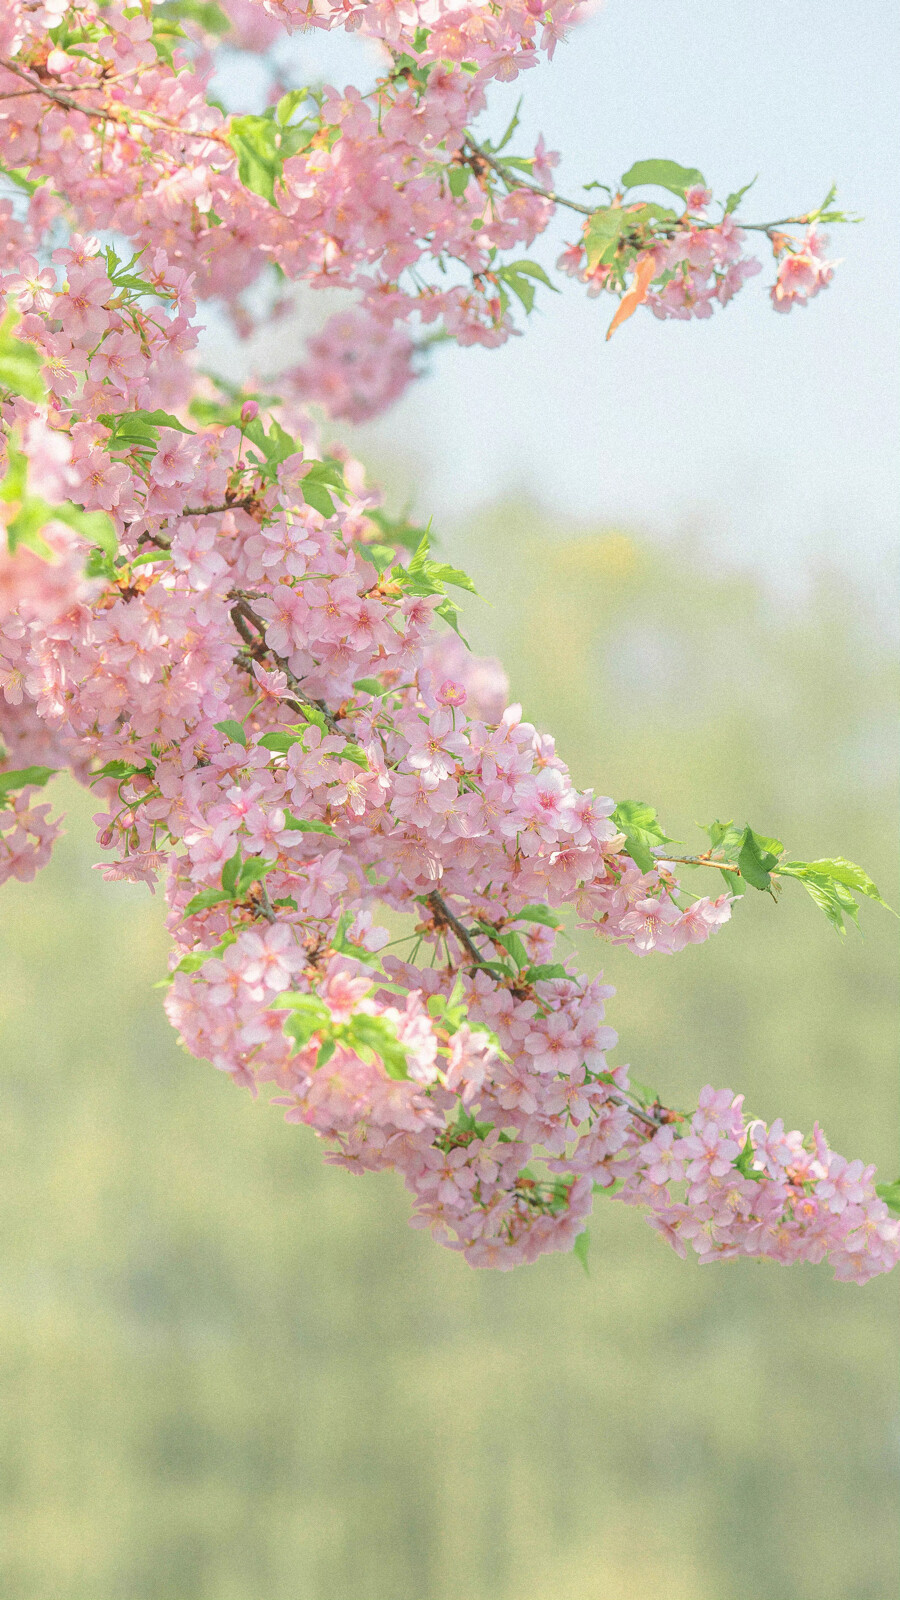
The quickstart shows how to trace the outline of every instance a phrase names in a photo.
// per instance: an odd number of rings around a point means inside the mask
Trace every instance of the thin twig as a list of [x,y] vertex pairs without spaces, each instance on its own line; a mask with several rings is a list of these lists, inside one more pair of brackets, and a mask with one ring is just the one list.
[[[589,217],[598,209],[570,199],[552,190],[525,179],[508,169],[503,162],[475,142],[467,133],[460,149],[461,159],[476,171],[472,157],[483,162],[501,178],[509,189],[523,189],[551,202]],[[764,223],[752,223],[740,221],[738,225],[742,230],[769,232],[783,227],[808,225],[809,215],[787,217]],[[668,236],[683,230],[684,223],[680,221],[657,225],[655,231],[662,236]],[[719,227],[721,222],[692,218],[690,226],[701,231]],[[465,156],[466,149],[471,153],[471,157]]]
[[484,966],[484,957],[475,944],[469,931],[456,916],[438,891],[434,890],[424,897],[432,910],[435,921],[439,927],[447,927],[452,931],[463,948],[478,967]]
[[[236,601],[231,610],[231,617],[239,634],[252,653],[262,650],[273,660],[284,673],[299,703],[295,708],[302,716],[305,707],[321,712],[326,725],[332,733],[342,736],[342,732],[335,718],[325,705],[307,694],[301,682],[292,671],[286,659],[278,655],[266,642],[264,620],[254,611],[241,591],[232,591],[230,598]],[[256,630],[259,639],[253,639],[246,627],[247,622]]]
[[[62,89],[57,89],[32,76],[9,58],[0,57],[0,66],[19,78],[28,85],[31,92],[39,93],[65,109],[79,113],[89,118],[109,122],[126,127],[135,122],[151,131],[166,131],[179,138],[197,138],[218,143],[230,149],[227,134],[220,130],[194,130],[166,120],[153,113],[135,109],[126,111],[111,107],[93,107],[82,105]],[[84,85],[88,91],[100,92],[102,85]]]

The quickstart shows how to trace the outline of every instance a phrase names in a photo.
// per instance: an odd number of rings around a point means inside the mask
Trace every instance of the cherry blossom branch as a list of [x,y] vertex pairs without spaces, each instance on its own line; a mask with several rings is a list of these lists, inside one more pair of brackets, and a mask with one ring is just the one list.
[[[261,650],[275,662],[283,673],[300,703],[292,706],[303,716],[305,707],[321,712],[327,727],[333,733],[341,736],[341,730],[336,719],[323,703],[314,699],[306,693],[301,682],[292,671],[286,659],[275,652],[266,642],[265,622],[252,608],[247,597],[240,590],[234,590],[230,597],[236,601],[231,610],[232,621],[251,653],[255,654]],[[247,628],[247,622],[257,631],[258,638],[254,639]]]
[[[478,162],[483,163],[497,174],[510,190],[523,189],[555,204],[589,217],[599,208],[574,201],[556,191],[522,178],[480,145],[467,133],[458,153],[460,160],[479,177]],[[783,227],[805,226],[811,221],[809,213],[761,223],[740,222],[741,230],[769,232]],[[658,222],[654,231],[663,237],[678,233],[684,224],[680,222]],[[717,222],[699,218],[691,218],[691,226],[697,229],[714,229],[721,225]]]
[[[81,114],[88,118],[127,127],[134,121],[152,131],[166,131],[180,138],[196,138],[216,142],[231,150],[227,134],[220,129],[202,130],[190,129],[139,108],[119,109],[111,106],[93,107],[82,105],[64,90],[55,88],[32,76],[8,57],[0,57],[0,66],[29,85],[27,92],[38,93],[64,108]],[[100,92],[100,85],[85,85],[89,91]]]
[[[557,192],[523,179],[512,173],[498,160],[481,146],[467,133],[459,153],[460,157],[464,164],[469,165],[476,176],[480,176],[477,163],[482,162],[497,173],[510,189],[521,188],[533,193],[553,203],[581,213],[590,217],[597,208],[570,200]],[[465,155],[466,148],[472,153],[469,157]]]
[[435,890],[424,896],[432,911],[437,927],[445,926],[451,930],[463,948],[479,968],[484,966],[484,956],[478,949],[469,931],[453,912],[439,892]]

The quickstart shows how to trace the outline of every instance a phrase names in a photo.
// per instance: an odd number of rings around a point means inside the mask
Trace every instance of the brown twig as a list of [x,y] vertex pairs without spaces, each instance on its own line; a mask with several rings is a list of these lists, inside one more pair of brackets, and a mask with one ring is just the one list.
[[472,959],[474,963],[480,967],[484,965],[484,957],[475,944],[470,932],[456,916],[438,891],[434,890],[424,897],[432,911],[436,925],[440,927],[447,927],[452,931],[462,947]]

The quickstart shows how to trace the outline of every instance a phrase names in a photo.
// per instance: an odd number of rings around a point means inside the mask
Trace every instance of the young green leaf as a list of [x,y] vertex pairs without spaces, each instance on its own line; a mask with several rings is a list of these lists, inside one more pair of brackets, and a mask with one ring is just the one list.
[[239,847],[232,857],[225,862],[221,875],[221,884],[224,891],[233,897],[236,891],[238,878],[241,866],[241,852]]
[[289,813],[285,813],[285,828],[290,831],[296,831],[338,837],[332,827],[323,821],[313,820],[297,819]]
[[8,771],[0,773],[0,794],[6,794],[11,791],[33,786],[42,788],[59,769],[51,768],[46,766],[34,765],[26,768]]
[[244,897],[253,883],[264,879],[268,873],[274,869],[276,862],[272,861],[266,861],[261,857],[250,857],[243,863],[238,872],[235,889],[235,894],[238,899]]
[[529,957],[520,937],[514,932],[505,932],[494,935],[498,941],[509,954],[520,970],[528,966],[529,962]]
[[41,356],[36,346],[16,337],[14,331],[20,320],[16,312],[9,310],[0,323],[0,389],[39,404],[46,400],[46,390],[41,373]]
[[612,814],[612,820],[620,833],[626,837],[625,850],[642,872],[648,872],[655,867],[655,859],[651,853],[652,848],[674,841],[665,832],[659,822],[655,809],[646,803],[633,801],[623,801],[618,804]]
[[295,744],[302,741],[304,735],[303,730],[292,731],[280,730],[267,733],[261,736],[257,742],[260,746],[277,754],[284,754]]
[[683,198],[690,187],[706,187],[704,176],[698,169],[684,167],[672,161],[651,159],[635,163],[622,177],[621,183],[624,190],[640,186],[655,186],[664,188]]
[[229,902],[233,898],[226,890],[208,889],[201,892],[193,897],[185,907],[183,916],[190,916],[224,902]]
[[541,904],[529,904],[522,908],[511,920],[518,922],[525,921],[544,925],[555,929],[561,927],[561,920],[558,914],[545,905]]
[[234,719],[226,719],[213,725],[215,729],[220,732],[231,742],[246,748],[247,742],[246,734],[242,724]]
[[757,1182],[763,1181],[764,1174],[754,1168],[752,1164],[755,1153],[755,1147],[748,1133],[743,1148],[734,1164],[736,1169],[744,1178]]
[[756,833],[747,825],[743,832],[737,864],[742,878],[753,887],[759,890],[768,890],[771,885],[771,870],[776,866],[778,859],[784,848],[780,841],[769,839]]
[[589,1260],[590,1230],[586,1228],[576,1236],[573,1248],[573,1254],[581,1265],[586,1275],[590,1276]]
[[615,257],[623,233],[628,231],[631,225],[628,213],[620,206],[608,206],[599,208],[592,213],[585,227],[584,240],[588,271],[593,271],[598,265],[611,263]]
[[447,169],[447,180],[451,195],[457,199],[464,194],[469,181],[472,175],[471,169],[466,165],[455,165]]
[[807,862],[789,862],[779,865],[778,873],[800,879],[826,877],[872,899],[886,909],[892,909],[881,895],[870,876],[859,866],[842,858],[835,858]]
[[326,487],[321,483],[304,479],[300,486],[304,501],[324,517],[328,518],[335,515],[335,506],[331,495]]
[[875,1188],[876,1194],[888,1207],[894,1214],[900,1216],[900,1178],[893,1183],[885,1184],[877,1184]]
[[238,172],[241,183],[252,192],[267,200],[271,206],[276,206],[275,185],[282,175],[282,159],[279,144],[279,131],[272,116],[246,115],[231,118],[228,131],[228,140],[238,159]]
[[829,922],[839,934],[845,935],[844,916],[848,916],[858,924],[858,907],[851,890],[828,874],[818,874],[807,872],[802,874],[791,873],[787,875],[797,877],[813,900],[823,912]]
[[370,1049],[380,1058],[387,1076],[400,1082],[409,1078],[407,1051],[401,1044],[391,1023],[385,1018],[359,1013],[351,1019],[349,1026],[349,1042],[358,1049]]
[[730,215],[737,209],[746,193],[753,187],[757,180],[759,174],[738,190],[730,193],[727,197],[725,203],[725,213]]

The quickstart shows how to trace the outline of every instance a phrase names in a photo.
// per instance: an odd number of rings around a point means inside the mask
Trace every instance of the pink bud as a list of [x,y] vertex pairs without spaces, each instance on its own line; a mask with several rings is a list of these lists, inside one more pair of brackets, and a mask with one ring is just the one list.
[[99,844],[101,848],[106,849],[111,848],[114,838],[114,830],[108,827],[99,837]]
[[259,412],[259,405],[257,401],[249,400],[243,404],[240,414],[240,422],[244,425],[256,418]]

